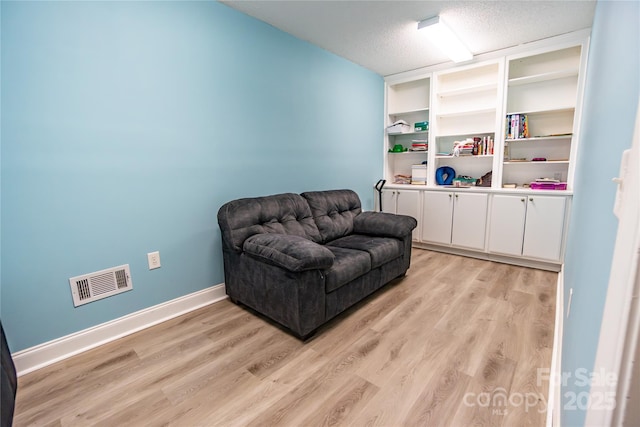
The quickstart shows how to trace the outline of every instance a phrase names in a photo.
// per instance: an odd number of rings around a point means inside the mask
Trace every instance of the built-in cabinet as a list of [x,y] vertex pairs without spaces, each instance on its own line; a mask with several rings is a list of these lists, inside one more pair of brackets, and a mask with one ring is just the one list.
[[488,252],[509,255],[520,256],[558,262],[561,258],[566,208],[566,196],[549,196],[529,194],[515,195],[509,195],[495,194],[492,198],[488,237]]
[[[386,127],[402,119],[410,125],[401,134],[385,132],[384,155],[387,211],[403,212],[415,217],[420,224],[413,236],[415,244],[457,252],[464,251],[491,259],[545,263],[558,266],[563,262],[564,242],[573,192],[573,178],[579,143],[580,121],[589,31],[581,31],[486,55],[481,59],[463,65],[437,66],[386,77]],[[483,188],[458,188],[470,180],[441,186],[435,177],[438,169],[445,166],[452,167],[456,175],[476,179],[486,176]],[[424,163],[427,177],[420,185],[407,184],[413,171],[424,173]],[[412,151],[413,144],[427,142],[428,151]],[[429,131],[415,130],[415,123],[429,121]],[[514,117],[519,124],[514,128]]]
[[389,189],[382,192],[382,212],[405,215],[415,218],[419,223],[417,228],[413,232],[413,240],[418,242],[420,235],[420,230],[421,230],[419,218],[420,218],[420,192],[411,190],[393,190]]
[[422,230],[422,241],[430,243],[449,245],[472,249],[484,249],[488,199],[488,195],[484,193],[425,191],[423,195],[423,203]]
[[547,191],[529,192],[486,189],[417,189],[385,188],[382,192],[382,207],[384,212],[407,215],[415,218],[419,224],[413,233],[414,246],[457,253],[522,265],[558,270],[562,262],[567,222],[572,197],[564,192]]

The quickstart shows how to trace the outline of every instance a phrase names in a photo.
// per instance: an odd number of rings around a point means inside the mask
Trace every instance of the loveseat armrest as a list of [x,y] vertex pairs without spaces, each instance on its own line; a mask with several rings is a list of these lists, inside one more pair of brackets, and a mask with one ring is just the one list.
[[288,235],[272,233],[254,235],[245,240],[243,247],[244,252],[251,256],[267,263],[275,265],[286,269],[295,272],[318,269],[326,269],[332,267],[334,260],[334,255],[330,250],[323,246],[305,238],[293,235]]
[[417,226],[417,222],[415,218],[409,216],[393,214],[381,212],[374,212],[369,211],[362,212],[354,218],[353,227],[354,225],[354,233],[388,237],[403,238],[412,232]]

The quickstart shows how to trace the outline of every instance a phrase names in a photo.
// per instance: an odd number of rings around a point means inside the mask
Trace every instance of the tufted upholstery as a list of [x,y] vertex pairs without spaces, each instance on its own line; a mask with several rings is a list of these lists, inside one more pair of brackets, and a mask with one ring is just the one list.
[[224,236],[224,241],[229,244],[234,251],[240,252],[246,239],[257,234],[273,233],[299,236],[314,241],[320,241],[320,234],[311,214],[308,204],[299,194],[286,193],[272,196],[239,199],[227,203],[221,207],[218,213],[218,221]]
[[309,192],[298,195],[290,193],[263,197],[240,199],[223,204],[218,213],[218,222],[221,230],[226,293],[234,301],[239,302],[282,325],[303,339],[313,333],[319,326],[407,271],[410,263],[411,247],[411,234],[416,225],[415,218],[374,212],[362,212],[359,197],[352,190],[332,190],[319,192]]
[[321,237],[321,244],[333,240],[353,233],[353,222],[355,217],[361,213],[361,206],[359,197],[353,190],[331,190],[327,191],[306,192],[301,194],[308,202],[314,220],[318,227]]

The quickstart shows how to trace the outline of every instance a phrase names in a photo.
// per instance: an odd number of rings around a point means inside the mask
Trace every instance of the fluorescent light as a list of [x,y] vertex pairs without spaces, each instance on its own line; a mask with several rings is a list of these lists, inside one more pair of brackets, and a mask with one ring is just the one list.
[[463,44],[453,31],[445,24],[439,16],[420,21],[417,28],[422,31],[427,37],[440,51],[448,56],[453,62],[464,62],[472,59],[473,55]]

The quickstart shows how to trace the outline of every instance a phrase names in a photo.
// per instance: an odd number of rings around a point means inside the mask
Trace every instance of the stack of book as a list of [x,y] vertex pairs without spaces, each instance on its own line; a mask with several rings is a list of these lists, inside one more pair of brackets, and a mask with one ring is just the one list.
[[506,116],[506,139],[520,139],[529,137],[528,118],[526,114],[510,114]]
[[567,190],[567,182],[561,182],[557,179],[545,178],[540,178],[530,183],[530,189],[551,190]]
[[428,140],[423,140],[415,139],[413,140],[412,141],[412,146],[410,150],[413,151],[427,151],[428,149]]

